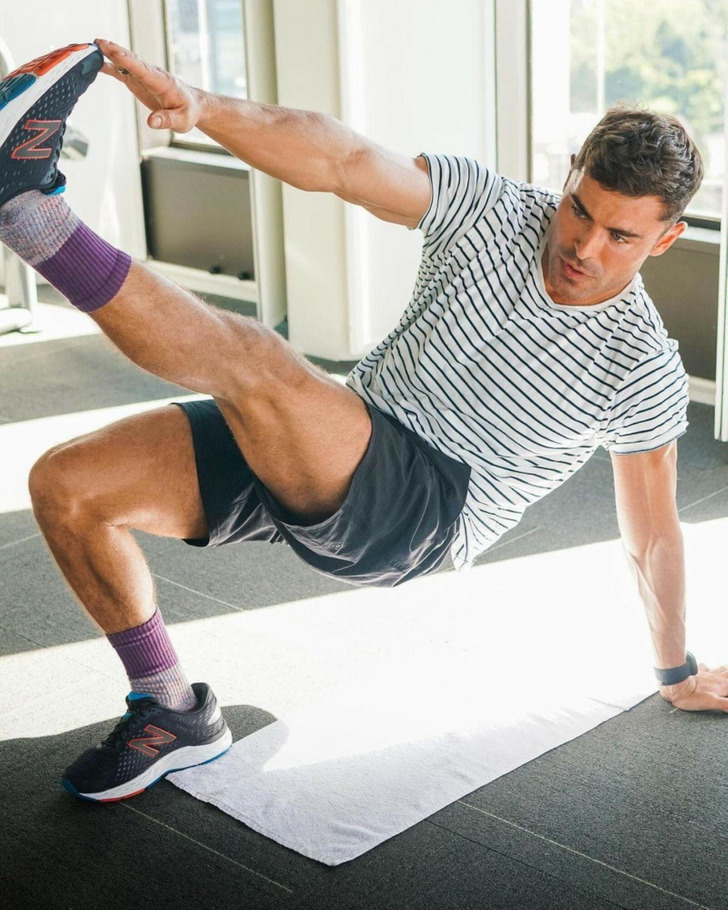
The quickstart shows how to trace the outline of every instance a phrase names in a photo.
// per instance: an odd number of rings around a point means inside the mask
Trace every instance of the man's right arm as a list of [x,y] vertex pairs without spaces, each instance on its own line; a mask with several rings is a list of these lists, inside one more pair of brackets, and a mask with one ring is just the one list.
[[238,158],[266,174],[305,191],[333,193],[348,202],[362,206],[380,219],[415,228],[429,207],[431,191],[425,159],[406,156],[380,146],[333,118],[318,112],[291,109],[213,94],[190,86],[162,69],[145,63],[125,49],[101,39],[96,42],[110,62],[103,66],[104,72],[123,82],[136,98],[153,112],[147,120],[152,127],[187,132],[195,126]]
[[201,113],[197,123],[199,129],[233,154],[253,167],[302,190],[333,193],[348,202],[362,206],[383,220],[414,227],[419,223],[430,202],[430,185],[425,159],[408,157],[380,146],[333,118],[321,113],[263,104],[200,92]]

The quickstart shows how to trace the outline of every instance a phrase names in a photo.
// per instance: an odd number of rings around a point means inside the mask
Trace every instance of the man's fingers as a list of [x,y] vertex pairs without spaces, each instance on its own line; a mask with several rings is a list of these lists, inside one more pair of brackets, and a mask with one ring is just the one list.
[[115,66],[120,66],[125,65],[125,61],[136,60],[137,63],[141,63],[128,49],[104,39],[95,39],[94,43],[99,47],[105,57],[112,61]]
[[126,74],[121,73],[118,67],[108,62],[104,62],[101,68],[100,72],[107,74],[117,79],[122,82],[126,81],[125,80]]
[[101,39],[96,39],[96,43],[104,55],[117,70],[116,74],[102,66],[103,71],[116,76],[123,81],[125,76],[130,76],[138,80],[149,91],[156,94],[162,93],[170,88],[170,75],[163,70],[150,66],[138,58],[128,50],[112,42]]
[[105,56],[115,60],[116,59],[126,56],[132,57],[133,55],[130,50],[106,39],[97,38],[92,42],[96,44]]
[[95,42],[106,58],[101,71],[124,83],[128,90],[153,113],[147,117],[147,124],[154,129],[172,129],[178,132],[187,132],[195,126],[199,112],[199,104],[195,101],[194,91],[174,77],[171,73],[152,65],[146,64],[125,48],[104,39],[96,39]]
[[728,697],[722,696],[712,692],[700,691],[694,691],[689,695],[675,699],[671,702],[675,707],[683,710],[694,711],[716,710],[724,713],[728,713]]

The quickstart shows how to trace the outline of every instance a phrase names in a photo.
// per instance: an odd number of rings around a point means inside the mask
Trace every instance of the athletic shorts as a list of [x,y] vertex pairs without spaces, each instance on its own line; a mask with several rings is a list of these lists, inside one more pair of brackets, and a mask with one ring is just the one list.
[[199,487],[209,531],[207,539],[185,540],[190,545],[203,547],[248,541],[286,542],[300,558],[318,572],[351,584],[392,587],[441,567],[448,554],[467,492],[471,468],[434,448],[402,424],[365,402],[372,420],[372,433],[365,454],[355,471],[346,498],[335,514],[313,524],[294,523],[298,519],[279,503],[248,466],[214,400],[176,402],[185,411],[191,426]]

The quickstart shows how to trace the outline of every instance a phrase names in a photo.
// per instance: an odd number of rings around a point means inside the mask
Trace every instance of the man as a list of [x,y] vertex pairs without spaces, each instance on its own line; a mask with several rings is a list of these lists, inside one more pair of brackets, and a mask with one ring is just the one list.
[[[91,317],[128,358],[162,378],[211,396],[210,400],[173,405],[132,417],[50,450],[32,469],[30,484],[36,518],[67,581],[120,655],[132,684],[127,713],[103,743],[85,753],[64,773],[63,784],[73,794],[98,801],[126,799],[171,770],[214,759],[232,742],[208,685],[188,683],[156,607],[152,578],[130,529],[181,539],[197,547],[246,540],[284,541],[315,570],[357,584],[392,586],[440,567],[449,552],[459,570],[517,522],[527,506],[566,480],[601,443],[612,453],[620,530],[646,606],[663,697],[680,708],[728,710],[728,670],[699,667],[686,651],[682,539],[675,504],[677,438],[686,430],[687,380],[682,364],[637,273],[644,259],[665,252],[687,226],[678,218],[700,184],[702,168],[698,151],[677,122],[645,112],[610,110],[575,157],[562,197],[499,176],[471,159],[440,155],[409,157],[383,149],[327,116],[216,96],[193,88],[109,42],[70,46],[29,64],[1,84],[0,238]],[[333,192],[385,220],[423,231],[425,248],[412,300],[393,332],[353,369],[344,388],[259,322],[205,305],[104,241],[82,224],[58,195],[65,181],[56,168],[64,119],[100,69],[122,82],[150,109],[149,126],[184,132],[196,126],[243,161],[305,191]]]

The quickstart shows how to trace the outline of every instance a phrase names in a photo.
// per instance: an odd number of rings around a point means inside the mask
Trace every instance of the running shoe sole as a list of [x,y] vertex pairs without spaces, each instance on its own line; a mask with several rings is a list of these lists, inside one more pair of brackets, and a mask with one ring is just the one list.
[[77,44],[62,48],[33,60],[9,74],[0,83],[0,147],[4,144],[16,124],[42,96],[51,87],[79,62],[95,53],[101,53],[96,44]]
[[121,785],[101,792],[89,793],[80,792],[65,777],[61,781],[62,786],[70,793],[79,798],[96,802],[114,802],[133,797],[154,785],[160,779],[172,772],[209,763],[221,757],[232,746],[232,733],[227,727],[222,736],[213,742],[204,745],[182,747],[157,761],[141,774]]
[[31,61],[7,76],[0,83],[0,205],[28,190],[37,189],[46,194],[62,192],[66,181],[57,167],[67,119],[79,98],[94,80],[103,63],[103,55],[95,44],[78,44],[65,47]]

